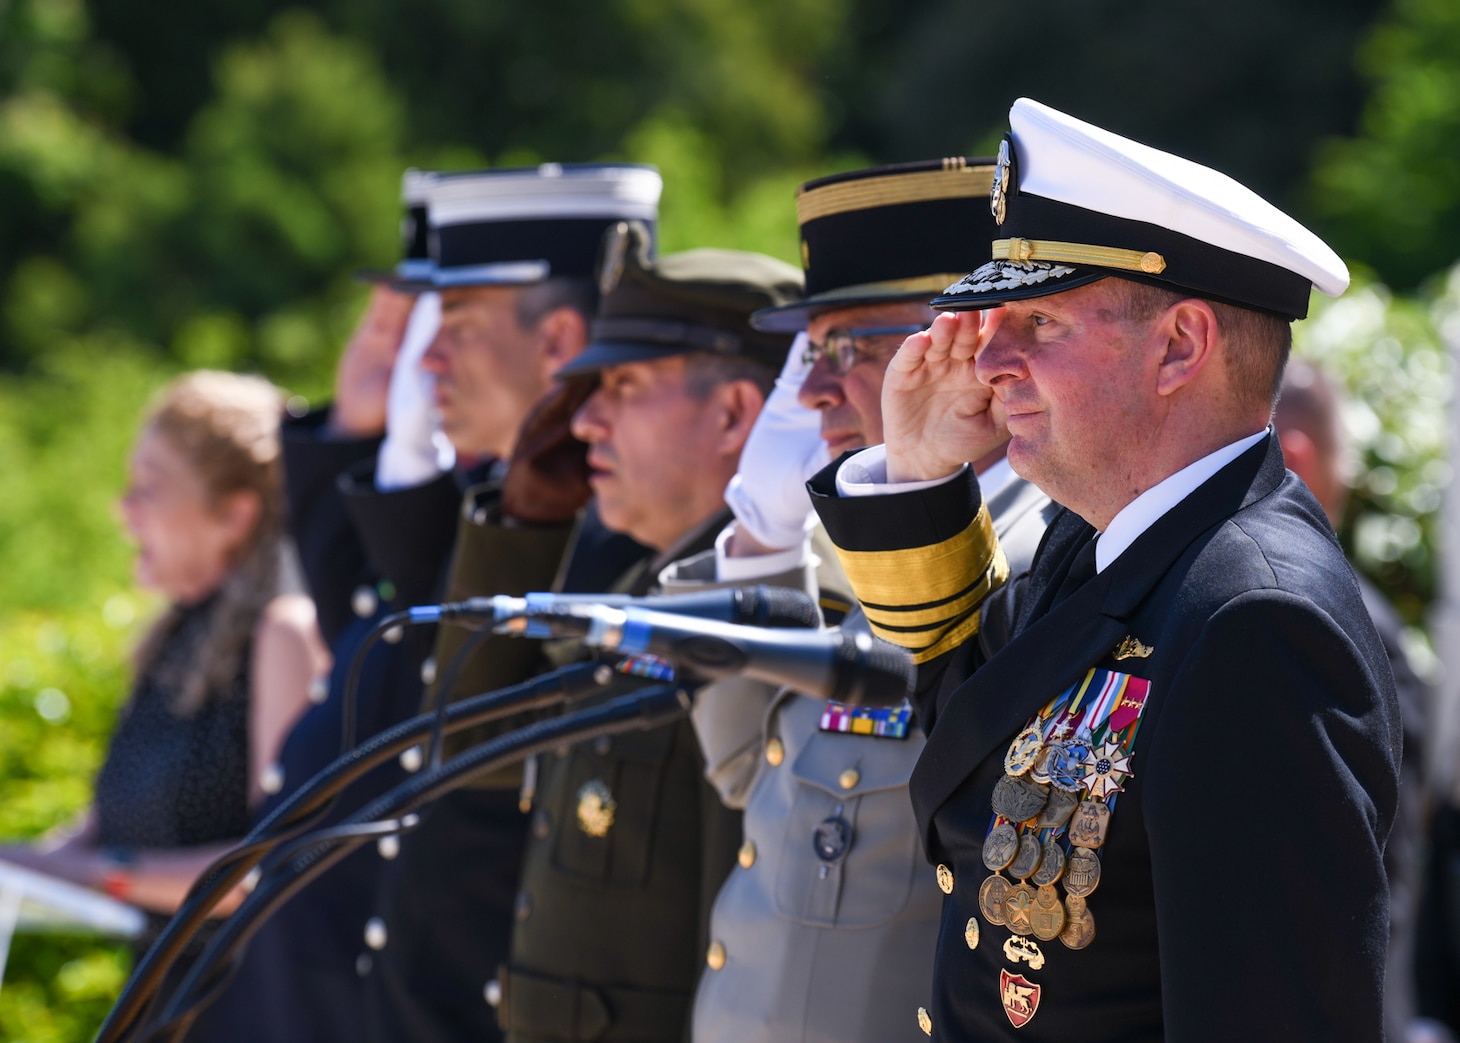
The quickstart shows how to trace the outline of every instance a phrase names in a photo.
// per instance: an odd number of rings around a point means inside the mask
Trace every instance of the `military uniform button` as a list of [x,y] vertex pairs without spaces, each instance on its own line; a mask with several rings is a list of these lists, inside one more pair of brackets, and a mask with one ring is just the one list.
[[403,639],[404,633],[404,628],[400,626],[395,626],[388,629],[383,633],[382,638],[387,644],[397,644]]
[[925,1008],[919,1007],[917,1013],[917,1020],[919,1027],[925,1035],[931,1036],[932,1028],[932,1021],[930,1016]]
[[434,683],[437,675],[437,664],[434,656],[428,656],[422,663],[420,671],[420,676],[422,683],[429,686]]
[[259,783],[260,788],[264,793],[272,795],[278,793],[282,790],[285,779],[285,772],[283,766],[278,763],[273,763],[267,767],[261,775]]
[[484,507],[478,507],[473,511],[471,516],[473,523],[480,526],[486,524],[488,520],[488,510]]
[[327,701],[329,690],[329,679],[327,675],[317,675],[311,680],[307,695],[309,702],[315,705],[320,705]]
[[532,829],[534,836],[538,839],[547,839],[551,833],[551,818],[545,810],[539,809],[533,814]]
[[398,856],[400,849],[400,839],[398,835],[389,835],[380,838],[377,843],[377,849],[381,859],[392,860]]
[[399,762],[403,770],[413,773],[419,770],[423,763],[423,751],[420,745],[415,745],[401,752]]
[[379,951],[383,949],[387,942],[387,931],[385,922],[379,917],[372,917],[367,921],[364,931],[364,939],[367,946],[372,950]]
[[610,752],[613,746],[612,737],[607,735],[598,736],[594,741],[593,748],[596,755],[601,756],[607,756]]
[[529,893],[524,890],[517,894],[514,904],[514,916],[518,923],[527,921],[532,913],[532,901]]
[[772,737],[767,741],[764,753],[767,763],[776,768],[783,762],[785,754],[784,746],[779,738]]
[[709,946],[706,957],[707,966],[713,971],[719,971],[725,966],[727,955],[724,945],[718,941],[714,941]]
[[967,922],[965,929],[965,940],[967,945],[970,950],[976,949],[979,943],[980,937],[980,928],[977,919],[971,917]]
[[936,877],[939,888],[946,895],[951,895],[954,888],[954,879],[952,871],[945,864],[938,864],[936,871]]
[[500,1006],[502,995],[502,987],[499,979],[492,979],[485,984],[483,991],[484,999],[489,1006],[496,1008]]
[[351,604],[353,612],[360,618],[368,618],[374,613],[378,605],[378,597],[374,589],[366,584],[356,588],[351,597]]
[[748,869],[752,867],[756,861],[757,853],[756,846],[753,841],[747,840],[740,848],[738,854],[738,859],[739,865],[743,868]]
[[358,976],[362,978],[366,977],[370,974],[373,967],[373,958],[371,954],[367,952],[362,952],[357,957],[355,964],[355,970]]
[[847,791],[855,787],[860,781],[860,772],[854,768],[849,768],[840,773],[838,780],[840,786]]

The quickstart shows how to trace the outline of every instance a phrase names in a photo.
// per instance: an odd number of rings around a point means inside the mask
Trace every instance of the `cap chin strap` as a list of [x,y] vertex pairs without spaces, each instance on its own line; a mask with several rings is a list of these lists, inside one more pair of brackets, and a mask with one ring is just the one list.
[[1151,251],[1129,250],[1066,242],[1016,238],[994,240],[992,246],[992,259],[1026,263],[1034,261],[1056,262],[1140,272],[1150,275],[1160,274],[1166,267],[1166,261],[1161,254]]

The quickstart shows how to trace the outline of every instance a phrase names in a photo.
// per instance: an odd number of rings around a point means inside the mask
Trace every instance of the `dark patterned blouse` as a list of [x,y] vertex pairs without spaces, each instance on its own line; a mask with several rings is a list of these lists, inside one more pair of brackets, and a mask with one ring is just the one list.
[[98,844],[103,847],[160,849],[187,847],[243,837],[250,824],[248,804],[249,735],[249,650],[245,650],[239,670],[227,690],[209,692],[202,706],[190,716],[181,716],[172,710],[179,678],[198,655],[216,597],[187,610],[150,666],[137,678],[131,699],[117,727],[95,785],[94,806]]

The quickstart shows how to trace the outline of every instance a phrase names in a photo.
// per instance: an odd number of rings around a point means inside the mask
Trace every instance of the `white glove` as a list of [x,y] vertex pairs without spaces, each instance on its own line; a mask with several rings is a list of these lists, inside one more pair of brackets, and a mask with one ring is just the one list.
[[449,458],[443,464],[436,437],[439,420],[435,408],[433,391],[434,377],[423,369],[421,362],[440,325],[440,298],[436,293],[420,295],[412,312],[393,367],[388,391],[386,433],[378,454],[375,482],[377,489],[385,491],[422,484],[435,478],[452,464]]
[[822,438],[819,412],[802,406],[796,398],[809,369],[803,361],[807,335],[797,335],[781,373],[742,450],[738,471],[726,489],[725,498],[740,524],[755,540],[767,548],[787,549],[800,546],[816,521],[804,482],[829,462],[829,454]]

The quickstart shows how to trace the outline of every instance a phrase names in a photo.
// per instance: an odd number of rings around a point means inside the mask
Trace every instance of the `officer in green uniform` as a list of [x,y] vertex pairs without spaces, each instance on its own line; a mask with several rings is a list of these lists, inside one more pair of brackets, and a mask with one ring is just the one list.
[[[753,331],[750,314],[800,297],[802,279],[797,269],[761,255],[701,249],[652,261],[646,229],[629,222],[607,238],[600,270],[601,302],[588,349],[560,372],[564,386],[529,419],[501,488],[478,490],[463,517],[451,582],[452,597],[559,588],[651,592],[659,567],[709,546],[728,519],[722,493],[791,341],[790,335]],[[528,767],[523,788],[531,823],[509,965],[486,990],[510,1039],[524,1043],[577,1040],[681,1040],[687,1031],[692,994],[702,963],[710,903],[735,857],[741,824],[704,780],[705,765],[688,721],[561,750]],[[596,514],[608,529],[628,534],[650,550],[646,560],[597,586],[576,579],[594,567],[592,550],[566,517],[522,519],[514,514],[521,487],[576,487],[594,493]],[[493,637],[474,662],[481,665],[455,694],[508,683],[554,665],[538,646]],[[446,629],[436,655],[441,664],[453,658],[462,635]]]

